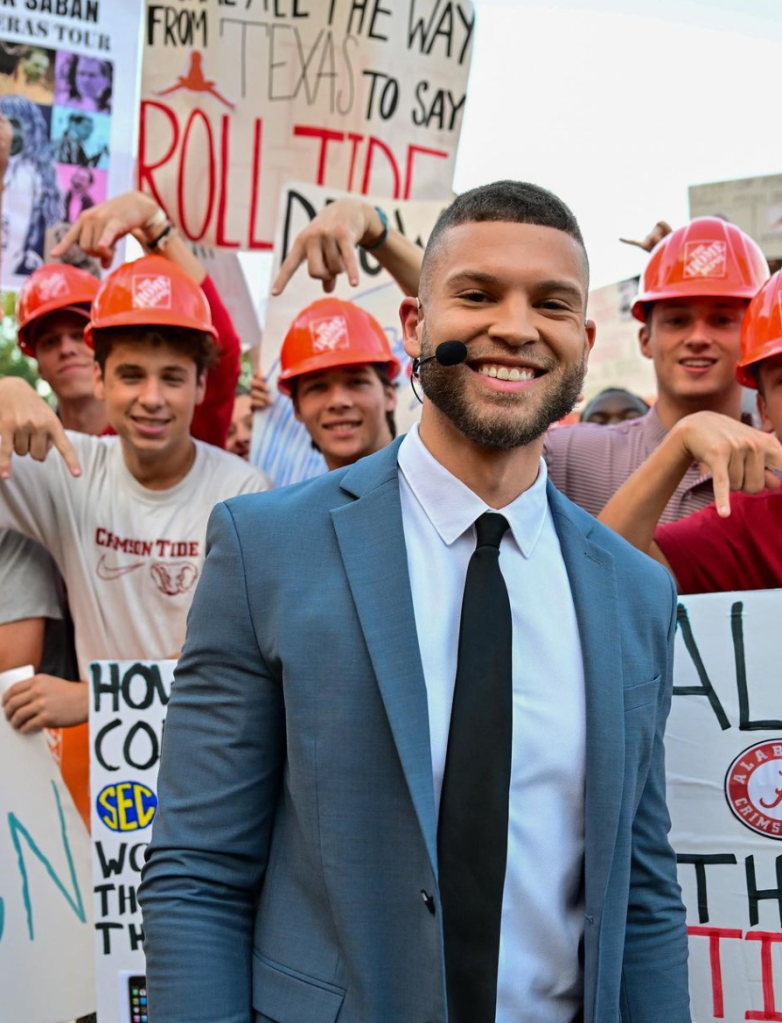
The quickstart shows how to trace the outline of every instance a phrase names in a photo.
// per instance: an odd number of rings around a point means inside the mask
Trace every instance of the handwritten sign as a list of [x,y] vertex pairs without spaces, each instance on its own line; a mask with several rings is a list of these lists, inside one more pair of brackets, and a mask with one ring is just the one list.
[[[137,102],[136,68],[140,42],[141,0],[111,3],[106,0],[28,0],[23,4],[5,3],[0,14],[0,110],[14,129],[11,153],[4,181],[2,213],[2,288],[16,290],[47,257],[48,250],[83,210],[131,188],[133,167],[132,138],[129,132]],[[77,250],[68,253],[67,261],[81,264],[86,258]]]
[[[269,299],[261,349],[261,370],[269,383],[274,402],[270,408],[255,414],[251,460],[269,474],[277,486],[300,481],[325,472],[325,464],[320,453],[313,449],[306,429],[295,419],[291,400],[277,392],[277,381],[280,370],[280,350],[289,326],[301,310],[324,295],[320,282],[310,277],[305,266],[298,271],[281,296]],[[396,425],[398,434],[405,433],[420,416],[420,404],[413,393],[410,381],[411,362],[404,350],[398,310],[403,296],[395,281],[376,261],[371,254],[359,249],[359,286],[352,288],[343,274],[338,280],[334,295],[355,303],[370,312],[386,331],[391,348],[402,364],[402,370],[395,382],[397,389]],[[345,193],[294,182],[282,194],[274,253],[273,279],[296,236],[329,201],[342,197]],[[448,202],[447,198],[439,202],[391,202],[378,200],[387,212],[391,224],[422,248],[439,214]]]
[[683,598],[679,609],[673,702],[666,738],[668,804],[672,819],[671,841],[677,853],[690,937],[690,984],[693,1019],[699,1023],[779,1020],[782,1016],[782,976],[779,967],[782,938],[782,711],[777,636],[782,608],[782,590],[741,594],[731,593]]
[[[1,1019],[31,1023],[56,1023],[92,1012],[95,1007],[93,944],[89,875],[89,837],[42,733],[22,736],[0,714],[0,979]],[[17,669],[0,675],[0,693],[33,671]]]
[[102,1023],[138,1023],[147,1017],[142,921],[136,893],[157,807],[156,782],[166,712],[175,661],[156,662],[98,662],[90,665],[92,696],[90,711],[91,777],[95,943],[98,1017]]
[[137,183],[159,201],[189,239],[229,249],[271,249],[278,198],[288,180],[295,179],[346,191],[403,199],[441,199],[449,193],[464,110],[475,18],[471,0],[269,0],[206,0],[196,5],[186,0],[147,2]]

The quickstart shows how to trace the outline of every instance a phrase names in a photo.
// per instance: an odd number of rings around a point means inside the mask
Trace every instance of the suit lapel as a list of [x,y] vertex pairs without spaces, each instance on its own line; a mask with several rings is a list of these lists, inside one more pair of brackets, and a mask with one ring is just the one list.
[[585,845],[586,910],[587,916],[599,916],[604,899],[614,850],[622,800],[625,755],[623,687],[618,594],[612,554],[588,539],[589,523],[585,528],[569,504],[553,487],[549,486],[549,497],[570,582],[581,637],[586,693],[586,776]]
[[407,563],[397,471],[397,442],[371,458],[356,464],[343,478],[342,488],[358,499],[332,510],[331,514],[348,580],[403,770],[428,850],[433,869],[436,873],[436,826],[427,697],[418,641]]

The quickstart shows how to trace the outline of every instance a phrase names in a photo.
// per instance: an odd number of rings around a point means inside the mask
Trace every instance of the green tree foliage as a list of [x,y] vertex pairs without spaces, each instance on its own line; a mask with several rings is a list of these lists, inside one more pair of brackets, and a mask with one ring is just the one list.
[[7,376],[20,376],[33,386],[41,396],[51,402],[53,397],[50,388],[38,375],[36,362],[23,354],[16,341],[16,322],[15,313],[16,293],[4,291],[0,297],[0,308],[2,312],[0,323],[0,378]]

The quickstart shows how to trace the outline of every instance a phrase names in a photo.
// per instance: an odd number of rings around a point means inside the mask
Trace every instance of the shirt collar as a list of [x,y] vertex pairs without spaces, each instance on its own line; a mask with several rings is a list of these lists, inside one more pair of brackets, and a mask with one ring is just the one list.
[[642,428],[647,439],[656,447],[666,438],[669,432],[662,423],[656,410],[656,406],[652,405],[648,412],[642,417]]
[[547,472],[545,462],[541,457],[539,472],[534,484],[503,509],[491,509],[482,499],[451,473],[431,454],[420,438],[417,422],[407,434],[399,448],[398,465],[414,496],[445,544],[449,546],[472,526],[478,517],[486,511],[497,511],[508,520],[511,532],[524,557],[530,558],[542,530],[548,511],[548,501],[546,488]]

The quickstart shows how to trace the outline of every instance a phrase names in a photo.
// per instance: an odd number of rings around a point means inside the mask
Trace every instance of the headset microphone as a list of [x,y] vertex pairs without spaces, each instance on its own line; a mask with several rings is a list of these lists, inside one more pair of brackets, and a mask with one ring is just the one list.
[[435,359],[441,366],[454,366],[460,364],[466,360],[468,353],[467,347],[462,341],[456,340],[444,341],[436,347],[434,355],[421,359],[417,358],[413,360],[412,375],[418,378],[420,367],[424,364]]

